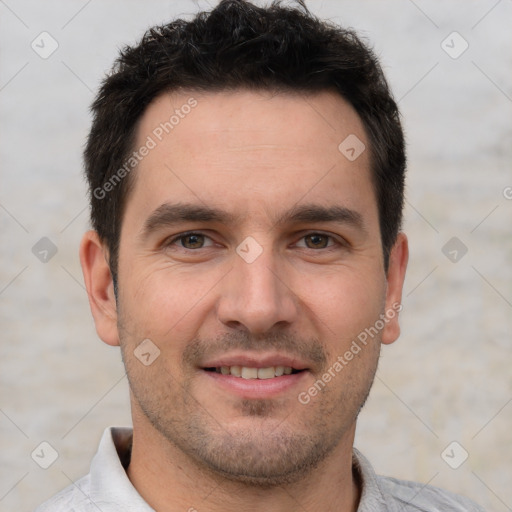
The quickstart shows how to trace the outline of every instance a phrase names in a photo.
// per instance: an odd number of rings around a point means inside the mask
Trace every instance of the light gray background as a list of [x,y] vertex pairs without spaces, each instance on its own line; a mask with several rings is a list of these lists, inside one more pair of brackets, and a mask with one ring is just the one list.
[[[405,288],[400,341],[383,349],[381,364],[372,394],[359,422],[356,444],[371,460],[378,472],[440,486],[472,497],[490,510],[512,510],[512,376],[511,372],[512,292],[512,199],[511,153],[512,99],[512,1],[308,1],[316,14],[355,28],[375,44],[403,113],[409,148],[409,166],[405,231],[409,234],[411,257]],[[148,26],[207,7],[206,1],[69,1],[0,0],[0,113],[1,125],[0,252],[1,354],[0,365],[0,511],[26,511],[86,473],[104,426],[130,423],[127,384],[118,349],[105,346],[95,334],[77,255],[81,233],[88,227],[85,185],[81,176],[81,152],[90,122],[88,108],[99,81],[124,43],[134,43]],[[41,469],[30,456],[41,441],[48,441],[60,455],[50,469]],[[31,42],[45,30],[60,44],[56,52],[44,60],[31,49]],[[470,454],[458,470],[449,467],[440,454],[454,440]],[[440,45],[455,30],[470,44],[460,58],[452,59]],[[30,250],[43,237],[49,237],[59,250],[46,264],[39,261]],[[441,250],[450,238],[459,237],[469,251],[455,264]],[[447,44],[460,49],[453,37]]]

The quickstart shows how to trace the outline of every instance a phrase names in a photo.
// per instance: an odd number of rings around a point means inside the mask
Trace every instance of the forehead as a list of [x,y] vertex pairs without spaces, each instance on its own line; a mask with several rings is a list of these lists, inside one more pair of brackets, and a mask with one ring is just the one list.
[[152,101],[142,117],[137,133],[140,143],[147,135],[152,136],[158,145],[175,145],[192,142],[196,149],[213,142],[223,143],[222,149],[228,149],[238,143],[247,147],[247,135],[252,134],[257,142],[272,145],[281,144],[281,149],[286,149],[282,144],[289,143],[288,149],[312,152],[316,148],[329,145],[332,152],[337,150],[340,139],[352,134],[357,136],[362,140],[366,139],[362,121],[352,106],[337,93],[330,91],[306,94],[297,92],[277,92],[241,89],[233,91],[209,92],[178,92],[162,94]]
[[[348,207],[370,197],[375,204],[369,165],[368,143],[361,120],[353,108],[335,92],[308,94],[240,90],[210,93],[178,92],[162,94],[150,104],[139,123],[135,150],[144,146],[151,147],[140,160],[134,173],[134,184],[128,204],[133,203],[141,215],[167,201],[192,200],[231,211],[246,217],[265,211],[274,217],[279,215],[279,208],[288,209],[302,200],[332,204],[334,200]],[[345,141],[360,154],[356,159],[347,158]]]

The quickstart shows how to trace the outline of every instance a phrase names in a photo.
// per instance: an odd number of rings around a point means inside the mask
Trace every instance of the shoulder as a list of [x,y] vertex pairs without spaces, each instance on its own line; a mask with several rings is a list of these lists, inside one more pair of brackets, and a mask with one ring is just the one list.
[[387,495],[400,506],[403,510],[419,512],[485,512],[482,508],[470,499],[443,489],[430,485],[383,476],[377,476],[378,484],[382,492]]
[[369,461],[354,447],[353,452],[353,468],[360,482],[362,489],[362,494],[358,512],[373,512],[377,510],[392,512],[485,512],[482,508],[471,500],[465,497],[437,487],[430,485],[383,476],[377,475]]
[[98,512],[98,507],[89,498],[90,479],[89,475],[87,475],[71,485],[70,485],[40,505],[34,512],[87,512],[91,511]]

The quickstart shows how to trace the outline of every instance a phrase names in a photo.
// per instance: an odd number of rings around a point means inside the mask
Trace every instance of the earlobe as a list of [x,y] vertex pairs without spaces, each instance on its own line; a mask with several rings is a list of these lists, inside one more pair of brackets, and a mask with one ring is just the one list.
[[117,309],[113,286],[112,275],[108,263],[108,254],[96,231],[88,231],[83,236],[80,246],[79,254],[90,306],[98,335],[104,342],[110,345],[119,345],[119,338],[117,326]]
[[387,276],[387,287],[385,307],[385,313],[387,317],[387,322],[382,333],[382,344],[390,344],[397,340],[400,334],[399,316],[399,312],[402,308],[401,304],[403,287],[408,261],[409,254],[407,237],[404,232],[400,232],[390,254]]

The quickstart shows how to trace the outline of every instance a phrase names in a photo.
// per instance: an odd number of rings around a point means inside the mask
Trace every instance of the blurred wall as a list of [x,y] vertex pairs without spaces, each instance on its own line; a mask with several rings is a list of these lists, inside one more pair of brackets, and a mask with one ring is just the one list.
[[[429,483],[471,496],[489,510],[511,510],[512,382],[511,364],[512,300],[512,143],[512,59],[512,1],[443,1],[311,0],[307,3],[316,14],[356,29],[371,41],[381,59],[403,113],[409,148],[409,166],[405,230],[410,239],[411,257],[405,288],[401,339],[384,349],[374,388],[359,421],[356,444],[383,474]],[[0,2],[0,257],[1,356],[0,361],[0,511],[27,511],[86,473],[104,427],[130,423],[127,383],[118,349],[105,346],[96,336],[78,261],[78,242],[88,226],[87,201],[81,171],[81,153],[90,122],[88,108],[98,84],[122,45],[135,42],[147,27],[209,7],[205,1],[63,1],[7,0]],[[57,451],[58,458],[47,470],[39,467],[30,455],[45,441]]]

